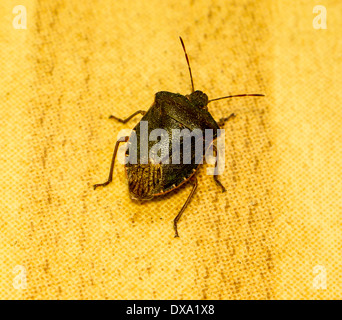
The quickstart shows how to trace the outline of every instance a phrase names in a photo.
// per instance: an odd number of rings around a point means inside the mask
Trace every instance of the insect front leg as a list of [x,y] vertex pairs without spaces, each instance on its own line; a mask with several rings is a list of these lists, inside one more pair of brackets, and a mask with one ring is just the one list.
[[193,185],[193,188],[185,203],[180,211],[174,220],[174,223],[175,237],[179,237],[177,228],[177,224],[181,217],[184,211],[188,205],[195,192],[197,188],[197,177],[193,177],[191,181],[192,181]]
[[111,163],[111,165],[108,180],[104,183],[100,184],[96,184],[92,187],[94,187],[94,191],[97,187],[102,186],[107,186],[112,180],[113,173],[115,160],[118,148],[120,143],[123,142],[127,142],[129,138],[129,136],[125,136],[120,138],[119,138],[116,143],[115,146]]
[[127,118],[125,119],[118,118],[112,115],[108,118],[110,119],[114,119],[122,123],[126,123],[131,119],[138,114],[140,114],[145,115],[146,113],[147,112],[143,110],[139,110],[135,112]]
[[234,118],[236,116],[233,112],[232,114],[225,118],[221,118],[218,122],[218,126],[221,127],[223,127],[225,123],[226,122],[232,118]]

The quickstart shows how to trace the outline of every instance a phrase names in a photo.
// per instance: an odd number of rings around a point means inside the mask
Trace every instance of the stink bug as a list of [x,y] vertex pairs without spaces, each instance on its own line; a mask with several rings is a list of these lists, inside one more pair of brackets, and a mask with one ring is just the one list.
[[[125,166],[131,198],[137,200],[150,200],[174,190],[187,182],[191,182],[193,186],[190,194],[173,222],[175,237],[178,237],[177,224],[182,214],[189,203],[197,188],[196,172],[201,162],[195,161],[193,141],[188,147],[188,151],[192,154],[190,163],[172,163],[175,148],[170,146],[170,137],[164,147],[168,150],[167,161],[157,163],[149,156],[149,152],[156,145],[157,141],[147,141],[152,131],[160,128],[170,134],[176,129],[185,128],[192,131],[198,129],[203,132],[210,128],[213,132],[209,146],[218,136],[219,129],[223,126],[226,121],[235,116],[233,114],[216,122],[208,111],[208,103],[222,99],[247,96],[265,96],[261,94],[242,94],[222,97],[209,100],[207,95],[201,91],[195,91],[189,59],[182,38],[180,37],[181,42],[189,70],[192,90],[191,95],[184,95],[163,91],[156,93],[154,102],[148,111],[139,110],[124,120],[111,115],[109,119],[114,119],[122,123],[126,123],[138,114],[143,114],[142,120],[134,128],[131,135],[122,137],[116,141],[108,179],[105,183],[94,185],[94,189],[100,186],[105,186],[112,182],[114,163],[120,142],[135,143],[136,148],[134,156],[128,148],[125,153],[128,160]],[[214,180],[224,193],[225,188],[214,173]],[[141,134],[142,125],[148,123],[147,136]],[[185,148],[181,148],[181,141],[178,150],[180,157],[186,154]],[[215,145],[211,145],[216,152],[218,162],[218,154]],[[148,156],[142,162],[142,153]],[[131,161],[135,156],[136,162]],[[202,151],[202,157],[206,151]],[[203,147],[203,137],[201,142]]]

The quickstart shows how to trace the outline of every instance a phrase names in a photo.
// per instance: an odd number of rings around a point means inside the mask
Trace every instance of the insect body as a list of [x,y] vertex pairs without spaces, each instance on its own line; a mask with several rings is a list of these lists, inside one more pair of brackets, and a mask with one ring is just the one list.
[[[127,162],[125,166],[131,198],[138,200],[149,200],[173,190],[190,181],[193,186],[192,190],[180,211],[174,220],[175,237],[178,237],[177,223],[197,188],[197,181],[196,174],[201,161],[198,156],[202,157],[210,145],[218,136],[220,127],[228,120],[234,116],[234,114],[222,119],[217,123],[210,114],[207,106],[210,101],[234,97],[249,96],[264,96],[260,94],[246,94],[230,96],[209,100],[207,95],[201,91],[195,91],[188,57],[182,39],[180,38],[186,58],[190,74],[192,93],[185,96],[180,94],[163,91],[156,93],[154,102],[148,111],[139,110],[126,119],[121,119],[114,116],[109,117],[125,123],[138,114],[143,114],[142,119],[134,128],[131,136],[122,137],[117,141],[115,146],[108,179],[105,183],[93,185],[95,190],[98,186],[107,186],[112,180],[115,159],[120,142],[128,142],[136,148],[128,148],[126,152]],[[175,131],[185,129],[198,134],[186,145],[184,139],[177,140],[178,143],[169,143]],[[161,128],[166,135],[166,139],[159,141],[148,139],[152,131]],[[151,152],[158,142],[158,149],[164,151],[164,157],[158,161],[151,157]],[[197,133],[201,133],[210,128],[213,133],[209,141],[205,141],[206,137]],[[225,189],[215,174],[214,179],[224,193]],[[198,152],[195,147],[199,145],[205,146]],[[142,132],[142,128],[146,130],[146,135]],[[189,155],[188,161],[183,161]],[[176,157],[179,161],[173,161]]]
[[[172,190],[178,187],[194,175],[199,164],[195,161],[196,156],[195,143],[191,143],[185,146],[183,144],[183,140],[178,143],[171,143],[168,138],[160,147],[160,149],[167,149],[167,159],[163,158],[162,163],[155,163],[150,158],[147,164],[131,164],[129,161],[126,166],[129,188],[131,194],[133,198],[141,200],[146,200],[150,199],[154,196],[163,194]],[[206,95],[200,91],[196,91],[188,98],[182,95],[169,92],[158,92],[155,96],[155,100],[152,106],[133,130],[137,135],[137,147],[138,152],[134,156],[140,158],[141,154],[141,141],[143,138],[140,133],[141,125],[145,120],[148,125],[148,136],[155,128],[162,128],[166,131],[167,137],[172,137],[172,131],[184,128],[190,131],[198,129],[202,132],[209,128],[214,130],[213,138],[215,139],[217,130],[219,127],[208,111],[202,108],[206,105],[208,99]],[[148,141],[148,151],[155,145],[156,141]],[[185,154],[191,156],[190,163],[184,163]],[[179,162],[175,163],[172,158],[175,158],[175,153],[178,153]],[[199,136],[194,139],[202,139],[200,142],[203,146],[203,137]],[[198,99],[197,104],[192,101],[194,97]],[[127,153],[128,157],[132,156]]]

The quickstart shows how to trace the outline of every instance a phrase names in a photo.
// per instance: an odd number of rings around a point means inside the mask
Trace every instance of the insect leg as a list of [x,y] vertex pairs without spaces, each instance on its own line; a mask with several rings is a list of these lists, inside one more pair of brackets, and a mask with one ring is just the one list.
[[179,237],[177,229],[177,224],[181,217],[184,211],[189,203],[197,188],[197,177],[193,177],[195,178],[192,178],[193,186],[193,188],[185,203],[180,211],[174,220],[174,223],[175,237]]
[[146,111],[142,110],[138,110],[127,118],[125,119],[118,118],[112,115],[108,118],[110,119],[114,119],[122,123],[126,123],[132,118],[138,114],[146,115]]
[[100,184],[96,184],[92,187],[94,187],[94,191],[97,187],[102,186],[107,186],[112,180],[114,165],[117,152],[119,145],[122,142],[127,142],[129,138],[129,136],[126,136],[119,138],[116,143],[115,146],[111,163],[111,165],[108,180],[104,183]]
[[225,123],[226,122],[232,118],[234,118],[236,116],[233,112],[232,114],[225,118],[221,118],[218,122],[218,126],[221,127],[223,127]]
[[226,189],[225,188],[219,180],[218,178],[217,169],[217,164],[219,160],[219,158],[218,160],[219,154],[217,150],[217,148],[213,143],[213,149],[216,155],[216,159],[215,170],[213,177],[214,177],[214,182],[215,180],[216,184],[222,188],[222,192],[226,192]]

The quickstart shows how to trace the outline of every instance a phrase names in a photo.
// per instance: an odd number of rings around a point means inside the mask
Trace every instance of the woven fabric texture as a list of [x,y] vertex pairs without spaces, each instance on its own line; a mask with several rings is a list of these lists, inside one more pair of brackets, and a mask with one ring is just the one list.
[[[0,5],[1,182],[0,299],[341,299],[342,269],[341,246],[342,170],[341,57],[342,43],[338,35],[342,29],[341,1],[325,1],[328,29],[313,29],[313,8],[319,1],[224,0],[216,1],[132,1],[22,0],[27,12],[27,29],[18,30],[13,27],[13,1],[3,0]],[[123,166],[116,162],[112,185],[94,191],[92,185],[107,179],[113,149],[119,130],[132,128],[139,120],[139,115],[125,125],[107,119],[110,114],[125,117],[140,109],[148,110],[157,91],[167,91],[188,94],[191,88],[185,59],[178,37],[183,37],[190,59],[196,89],[202,90],[211,98],[240,93],[266,93],[266,98],[247,97],[213,102],[208,108],[216,120],[235,112],[238,116],[225,125],[225,170],[220,179],[228,191],[222,194],[204,165],[198,175],[198,189],[179,224],[180,239],[173,238],[172,222],[192,188],[188,185],[153,201],[140,203],[130,200]],[[14,284],[21,269],[26,271],[26,289]],[[326,277],[326,288],[317,287],[317,281]]]

